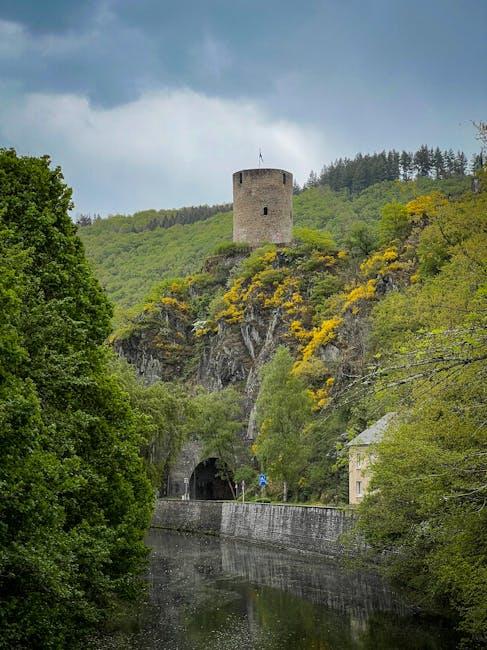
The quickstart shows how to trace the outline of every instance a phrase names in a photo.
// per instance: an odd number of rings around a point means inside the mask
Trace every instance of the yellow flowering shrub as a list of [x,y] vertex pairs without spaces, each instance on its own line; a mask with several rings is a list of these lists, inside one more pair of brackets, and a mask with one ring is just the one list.
[[169,286],[169,291],[173,294],[180,295],[186,292],[191,282],[191,278],[179,278],[172,280]]
[[165,296],[160,299],[160,303],[167,306],[171,307],[180,311],[187,312],[189,308],[187,304],[172,297],[168,296]]
[[212,331],[212,328],[208,327],[202,327],[204,328],[199,328],[195,330],[195,336],[198,338],[200,338],[204,336]]
[[412,223],[416,221],[425,215],[432,217],[437,216],[439,210],[442,206],[447,205],[448,201],[446,197],[439,192],[434,192],[428,195],[423,195],[412,200],[406,204],[406,210]]
[[225,307],[215,314],[215,319],[218,320],[224,318],[230,323],[236,323],[241,321],[243,317],[243,298],[241,289],[244,281],[240,278],[237,278],[226,293],[223,296],[222,300]]
[[398,250],[394,247],[389,247],[384,250],[373,254],[360,265],[360,270],[365,277],[375,276],[379,274],[383,274],[390,269],[390,264],[398,259]]
[[306,365],[309,360],[314,354],[318,348],[328,343],[335,338],[337,327],[343,322],[341,318],[335,316],[334,318],[323,321],[321,325],[312,329],[310,333],[310,340],[304,348],[302,352],[302,358],[294,366],[293,371],[298,375],[306,370]]
[[317,389],[310,389],[311,396],[313,401],[313,410],[317,411],[323,408],[327,403],[329,399],[329,394],[327,388],[319,388]]
[[294,292],[289,300],[283,303],[282,305],[285,310],[289,315],[293,315],[299,313],[302,309],[304,304],[304,300],[302,296],[299,292]]
[[272,296],[267,297],[264,303],[264,307],[269,308],[276,308],[283,305],[286,297],[290,297],[297,291],[295,291],[299,286],[299,281],[297,278],[287,277],[279,284],[277,286]]
[[307,341],[312,337],[312,332],[306,329],[301,322],[297,320],[293,320],[290,325],[290,331],[297,340],[301,342]]
[[364,300],[369,300],[375,297],[375,292],[376,280],[370,279],[365,284],[359,285],[353,289],[347,294],[345,303],[343,307],[343,312],[349,308],[359,301]]

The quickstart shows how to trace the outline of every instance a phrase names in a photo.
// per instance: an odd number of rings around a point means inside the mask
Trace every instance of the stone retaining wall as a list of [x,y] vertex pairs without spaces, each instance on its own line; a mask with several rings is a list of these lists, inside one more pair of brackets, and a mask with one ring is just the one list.
[[353,522],[353,515],[336,508],[277,505],[252,503],[244,504],[229,502],[207,501],[175,501],[159,499],[156,504],[152,526],[162,528],[184,531],[217,535],[249,542],[260,543],[276,548],[336,557],[344,554],[344,549],[340,539],[341,535],[349,530]]

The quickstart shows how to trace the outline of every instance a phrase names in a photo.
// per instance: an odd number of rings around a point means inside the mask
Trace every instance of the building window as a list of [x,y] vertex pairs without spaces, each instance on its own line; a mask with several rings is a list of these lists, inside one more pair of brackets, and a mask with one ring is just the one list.
[[268,215],[268,208],[267,206],[262,208],[261,215],[266,216]]
[[359,454],[356,458],[356,469],[361,469],[362,467],[362,458]]
[[239,174],[239,181],[241,185],[243,181],[243,174],[241,171]]
[[286,184],[286,175],[287,174],[283,173],[283,184]]
[[356,495],[358,496],[362,496],[362,482],[360,481],[356,481]]

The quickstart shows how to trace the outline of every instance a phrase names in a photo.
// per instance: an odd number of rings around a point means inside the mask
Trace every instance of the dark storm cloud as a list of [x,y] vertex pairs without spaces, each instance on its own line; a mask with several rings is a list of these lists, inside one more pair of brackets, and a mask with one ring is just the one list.
[[[310,0],[301,4],[290,0],[211,0],[170,0],[26,1],[0,0],[0,91],[3,102],[0,129],[4,142],[35,153],[40,146],[51,151],[53,140],[38,134],[39,101],[45,111],[48,94],[51,114],[64,123],[54,106],[66,95],[77,96],[78,103],[68,102],[73,120],[73,128],[82,131],[86,123],[103,123],[110,133],[122,114],[120,124],[153,101],[149,97],[158,92],[158,109],[170,122],[167,106],[179,106],[178,98],[189,97],[196,113],[186,118],[195,143],[208,118],[211,131],[217,110],[212,117],[198,113],[206,97],[220,101],[247,120],[244,131],[253,124],[263,140],[270,126],[282,123],[283,133],[271,135],[269,147],[285,142],[283,151],[299,139],[297,132],[303,128],[303,151],[311,156],[307,167],[318,166],[338,155],[387,147],[414,148],[423,142],[471,150],[475,147],[469,119],[486,119],[487,83],[484,62],[487,55],[487,3],[482,0],[411,0],[407,2],[384,0]],[[104,194],[90,173],[77,168],[73,181],[87,196]],[[78,147],[69,155],[61,140],[52,151],[68,166],[76,159]],[[203,194],[176,196],[170,200],[182,203],[208,199]],[[309,134],[313,132],[322,153],[311,153]],[[293,144],[291,164],[304,165]],[[193,140],[180,155],[191,160]],[[238,137],[238,126],[231,132],[226,137]],[[172,157],[173,153],[164,149],[160,156]],[[130,131],[145,127],[136,122]],[[129,151],[134,175],[138,173]],[[19,114],[29,123],[22,127]],[[167,125],[160,125],[160,138]],[[32,136],[26,137],[32,121]]]

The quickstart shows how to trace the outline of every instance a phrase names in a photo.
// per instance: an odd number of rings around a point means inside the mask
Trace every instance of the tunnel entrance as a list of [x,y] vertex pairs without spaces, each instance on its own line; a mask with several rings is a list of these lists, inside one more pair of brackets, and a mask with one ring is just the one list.
[[209,458],[199,463],[196,467],[191,476],[189,486],[191,499],[208,500],[226,500],[234,498],[231,488],[228,481],[223,479],[218,475],[221,474],[221,462],[216,458]]

